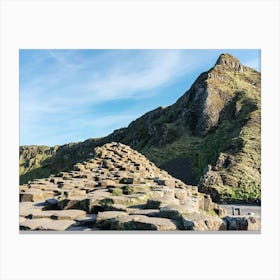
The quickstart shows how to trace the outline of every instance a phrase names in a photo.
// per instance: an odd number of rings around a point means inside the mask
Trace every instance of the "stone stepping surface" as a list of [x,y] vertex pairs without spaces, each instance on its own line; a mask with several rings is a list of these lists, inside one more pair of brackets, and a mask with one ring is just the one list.
[[[136,231],[143,230],[169,231],[182,230],[226,230],[237,227],[245,222],[236,223],[229,219],[222,219],[226,212],[213,202],[210,196],[198,192],[198,187],[187,185],[170,175],[165,171],[158,168],[143,155],[123,144],[113,142],[94,149],[92,158],[86,161],[77,163],[72,171],[59,173],[46,178],[35,180],[19,187],[19,198],[20,202],[19,213],[19,222],[20,230],[53,231],[74,231],[119,230]],[[251,228],[257,228],[256,223],[252,223]]]
[[70,227],[71,225],[75,224],[75,221],[71,220],[54,220],[47,218],[41,218],[37,219],[27,219],[24,222],[20,223],[20,229],[27,230],[38,230],[57,231],[64,231]]

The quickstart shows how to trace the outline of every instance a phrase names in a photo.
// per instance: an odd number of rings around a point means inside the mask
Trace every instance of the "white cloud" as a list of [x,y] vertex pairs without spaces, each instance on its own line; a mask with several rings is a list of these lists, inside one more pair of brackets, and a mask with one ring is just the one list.
[[[173,51],[151,52],[144,56],[140,56],[123,62],[118,60],[112,63],[110,68],[105,73],[100,64],[100,67],[103,71],[99,71],[99,69],[91,69],[85,64],[91,63],[86,61],[84,66],[91,75],[88,74],[84,77],[79,71],[83,66],[74,67],[68,60],[72,59],[69,53],[60,56],[54,52],[48,51],[57,61],[54,68],[48,75],[42,75],[31,81],[21,88],[22,106],[24,113],[30,112],[30,114],[62,112],[66,110],[71,110],[76,107],[91,103],[92,105],[112,100],[132,98],[145,98],[152,93],[149,90],[160,87],[173,81],[177,77],[185,74],[187,70],[190,70],[190,61],[191,57],[187,56],[181,51]],[[142,65],[145,59],[149,62]]]
[[[178,51],[176,52],[167,52],[153,57],[150,63],[146,67],[139,71],[132,68],[128,69],[126,66],[122,66],[116,71],[110,71],[104,76],[100,75],[96,77],[86,86],[88,91],[94,95],[94,102],[101,102],[106,100],[139,97],[138,91],[141,91],[141,96],[145,98],[145,91],[161,86],[171,81],[177,76],[181,75],[186,65],[182,65],[182,54]],[[141,58],[134,64],[141,64]]]

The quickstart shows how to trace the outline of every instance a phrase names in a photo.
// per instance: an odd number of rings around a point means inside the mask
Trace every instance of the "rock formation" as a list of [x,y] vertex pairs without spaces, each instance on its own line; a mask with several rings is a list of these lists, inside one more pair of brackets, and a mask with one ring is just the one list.
[[25,185],[20,185],[20,230],[52,230],[67,231],[118,230],[156,230],[163,231],[186,230],[227,230],[229,224],[225,218],[225,211],[212,201],[210,196],[198,192],[197,187],[188,185],[179,180],[174,178],[165,171],[158,168],[143,155],[123,144],[113,142],[100,147],[95,148],[92,159],[76,164],[74,170],[69,172],[62,172],[44,179],[37,179]]
[[[106,137],[98,139],[89,139],[83,142],[48,148],[29,146],[21,147],[20,158],[21,182],[25,184],[28,180],[45,177],[60,171],[70,171],[76,162],[91,159],[93,148],[112,142],[120,142],[129,146],[146,156],[159,167],[163,166],[169,172],[186,183],[199,185],[200,191],[210,194],[216,202],[226,202],[251,203],[261,198],[261,170],[260,166],[261,132],[261,78],[260,73],[240,63],[237,58],[229,54],[222,54],[212,68],[198,77],[189,90],[172,105],[165,108],[160,107],[146,114],[134,121],[126,128],[118,129]],[[185,162],[186,166],[179,170],[176,166],[178,162]]]

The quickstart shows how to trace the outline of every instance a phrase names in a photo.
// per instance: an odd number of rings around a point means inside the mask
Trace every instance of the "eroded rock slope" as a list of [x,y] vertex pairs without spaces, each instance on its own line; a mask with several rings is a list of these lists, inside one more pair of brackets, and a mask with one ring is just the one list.
[[228,228],[227,220],[220,218],[226,214],[217,204],[212,202],[210,196],[198,192],[197,187],[187,185],[181,181],[174,178],[165,171],[159,169],[144,156],[126,145],[112,142],[95,149],[93,159],[75,164],[75,170],[68,172],[62,172],[44,179],[38,179],[20,186],[20,230],[75,230],[79,231],[106,230],[158,230],[163,231],[186,230],[224,230]]

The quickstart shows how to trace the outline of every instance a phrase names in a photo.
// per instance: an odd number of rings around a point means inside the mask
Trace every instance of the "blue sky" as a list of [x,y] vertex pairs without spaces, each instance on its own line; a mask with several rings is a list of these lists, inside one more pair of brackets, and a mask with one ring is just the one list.
[[132,121],[149,111],[157,107],[171,105],[188,89],[200,73],[206,71],[213,66],[221,53],[229,53],[235,56],[244,64],[260,71],[260,50],[254,50],[102,50],[47,50],[19,50],[20,82],[20,145],[59,145],[72,142],[82,141],[89,138],[106,136],[114,130],[126,126]]

